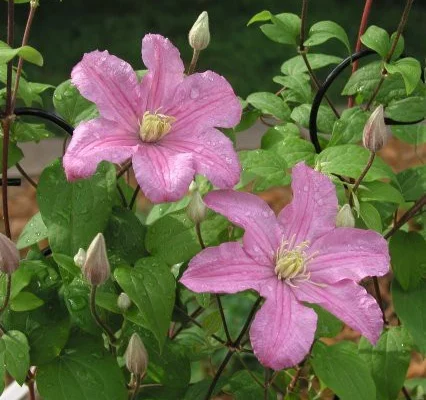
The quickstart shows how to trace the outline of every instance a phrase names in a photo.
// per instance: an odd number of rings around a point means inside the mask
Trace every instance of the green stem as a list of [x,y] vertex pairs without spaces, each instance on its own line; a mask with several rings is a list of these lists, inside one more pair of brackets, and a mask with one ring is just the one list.
[[7,307],[9,303],[11,295],[11,293],[12,279],[11,274],[7,274],[6,292],[3,304],[0,309],[0,315],[2,314]]
[[353,206],[353,196],[354,196],[362,181],[368,172],[372,165],[374,161],[375,157],[375,152],[370,152],[369,158],[367,163],[364,169],[353,185],[350,200],[350,205]]
[[201,225],[200,223],[196,223],[195,226],[196,234],[200,245],[202,249],[205,249],[206,247],[202,237],[201,229]]
[[190,75],[194,73],[196,66],[197,63],[199,58],[200,52],[199,50],[195,50],[194,48],[193,53],[193,54],[187,73],[187,75]]
[[219,294],[215,294],[215,296],[219,310],[223,326],[227,340],[228,345],[229,344],[232,343],[232,339],[230,335],[226,320],[222,304],[221,299]]
[[137,197],[138,194],[140,190],[140,186],[138,185],[134,192],[130,202],[129,205],[129,210],[133,210],[132,209],[136,201]]
[[138,374],[135,378],[135,387],[133,392],[130,398],[130,400],[136,400],[138,395],[141,383],[142,377]]
[[97,288],[96,284],[91,286],[90,295],[90,309],[93,317],[98,326],[101,328],[108,338],[110,345],[110,350],[114,355],[115,353],[115,348],[114,346],[117,340],[114,334],[110,328],[102,320],[97,312],[96,307],[96,294]]

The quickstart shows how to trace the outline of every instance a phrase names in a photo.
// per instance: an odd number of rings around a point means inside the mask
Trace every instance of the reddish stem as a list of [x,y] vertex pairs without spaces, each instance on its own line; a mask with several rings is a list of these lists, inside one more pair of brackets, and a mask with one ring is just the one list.
[[[366,0],[361,20],[359,28],[358,36],[356,45],[355,52],[359,52],[361,48],[362,43],[361,42],[361,37],[364,33],[366,29],[373,1],[374,0]],[[350,96],[348,100],[348,107],[350,108],[354,106],[354,100],[353,96]],[[352,75],[358,68],[358,60],[356,60],[352,65]]]

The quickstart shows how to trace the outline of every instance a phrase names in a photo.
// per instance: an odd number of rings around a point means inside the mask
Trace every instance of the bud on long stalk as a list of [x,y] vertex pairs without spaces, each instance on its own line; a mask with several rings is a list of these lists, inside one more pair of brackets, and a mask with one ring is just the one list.
[[146,373],[148,364],[148,354],[146,349],[140,337],[137,333],[133,333],[129,341],[129,343],[125,353],[126,366],[129,371],[136,376],[142,376]]
[[95,286],[99,285],[103,283],[109,278],[110,274],[110,267],[107,255],[105,241],[104,237],[102,233],[98,233],[93,240],[90,245],[87,251],[86,259],[82,268],[83,274],[87,280],[90,284]]
[[19,264],[20,257],[16,245],[8,237],[0,233],[0,271],[6,274],[10,275],[19,268]]
[[384,110],[383,105],[379,105],[374,111],[371,115],[366,124],[364,128],[363,135],[363,146],[372,152],[376,152],[382,148],[386,143],[388,139],[388,134],[384,119]]
[[190,31],[188,37],[190,46],[195,50],[198,51],[204,50],[209,45],[210,39],[209,22],[208,13],[204,10],[199,16]]

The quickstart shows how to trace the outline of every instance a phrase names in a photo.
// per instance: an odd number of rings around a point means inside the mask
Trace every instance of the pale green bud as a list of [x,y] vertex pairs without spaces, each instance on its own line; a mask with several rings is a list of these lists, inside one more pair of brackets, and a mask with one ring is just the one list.
[[86,259],[82,268],[83,274],[87,280],[91,285],[99,285],[105,282],[109,278],[110,274],[110,267],[108,259],[106,250],[106,246],[104,237],[102,233],[98,233],[93,240],[90,245],[87,251]]
[[137,333],[133,333],[129,341],[128,346],[125,353],[125,360],[127,369],[134,375],[142,376],[146,373],[148,364],[148,354],[146,349],[141,338]]
[[119,296],[117,300],[117,305],[120,310],[124,313],[125,312],[131,307],[132,303],[132,302],[129,297],[126,293],[122,292]]
[[86,253],[84,249],[80,248],[77,253],[74,257],[74,262],[78,267],[82,268],[86,260]]
[[349,204],[344,204],[340,209],[336,217],[336,227],[346,227],[353,228],[355,225],[355,218],[353,214],[352,210]]
[[210,39],[209,23],[208,14],[205,10],[199,16],[190,31],[188,37],[190,46],[195,50],[200,51],[205,49],[209,45]]
[[364,127],[363,134],[363,146],[372,152],[376,152],[382,148],[387,142],[389,137],[387,129],[384,118],[384,110],[383,105],[379,105],[373,112]]
[[207,208],[202,198],[197,185],[194,180],[191,184],[189,189],[190,195],[190,201],[187,207],[186,211],[188,216],[190,220],[197,224],[201,223],[206,217],[207,212]]
[[20,257],[19,252],[14,242],[12,241],[5,235],[0,233],[0,271],[6,274],[10,275],[18,269]]

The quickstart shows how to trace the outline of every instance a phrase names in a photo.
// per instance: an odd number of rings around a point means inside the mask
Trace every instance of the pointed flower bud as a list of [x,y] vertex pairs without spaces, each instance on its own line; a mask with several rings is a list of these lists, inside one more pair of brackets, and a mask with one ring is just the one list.
[[124,313],[125,312],[129,309],[132,304],[132,303],[129,297],[126,293],[122,292],[119,296],[117,300],[117,305],[120,310]]
[[107,255],[105,241],[104,237],[102,233],[98,233],[93,240],[90,245],[87,251],[86,259],[82,268],[83,274],[87,280],[91,285],[99,285],[105,282],[109,278],[110,274],[110,267]]
[[202,198],[197,185],[195,181],[191,183],[189,190],[190,194],[190,201],[187,207],[187,214],[190,220],[197,224],[202,222],[206,217],[207,212],[207,208]]
[[379,105],[373,112],[367,122],[364,128],[363,135],[363,146],[372,152],[376,152],[382,148],[386,143],[388,139],[388,134],[384,119],[384,110],[383,105]]
[[126,366],[129,371],[135,375],[143,376],[146,373],[148,364],[148,354],[146,349],[140,337],[137,333],[133,333],[129,341],[129,343],[125,353]]
[[84,249],[80,248],[78,252],[74,257],[74,262],[78,267],[82,268],[85,262],[86,258],[86,253]]
[[0,233],[0,271],[4,273],[9,275],[18,269],[19,265],[20,256],[16,246],[8,237]]
[[344,204],[340,209],[336,217],[336,227],[348,227],[353,228],[355,225],[355,219],[351,208],[349,204]]
[[209,23],[208,14],[205,10],[199,16],[190,31],[188,37],[190,46],[195,50],[200,51],[205,49],[209,45],[210,39]]

